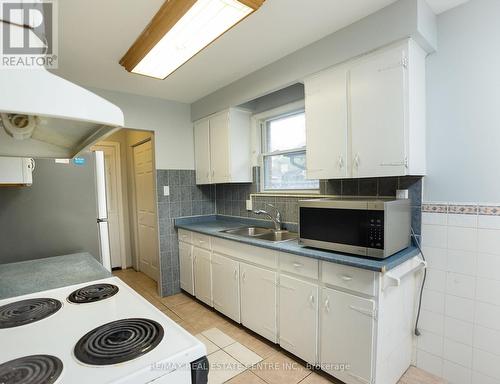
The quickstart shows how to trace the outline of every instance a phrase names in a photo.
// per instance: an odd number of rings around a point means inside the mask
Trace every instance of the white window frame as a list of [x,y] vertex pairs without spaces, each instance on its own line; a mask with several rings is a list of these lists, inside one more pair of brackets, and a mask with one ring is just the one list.
[[264,160],[265,156],[274,155],[303,152],[307,151],[306,146],[300,148],[296,148],[288,150],[269,152],[264,152],[267,147],[266,123],[271,120],[305,112],[305,104],[304,99],[300,101],[291,103],[253,116],[253,119],[256,123],[257,133],[259,152],[258,161],[260,168],[260,193],[267,194],[319,194],[320,190],[319,183],[317,188],[307,189],[265,189],[265,177]]

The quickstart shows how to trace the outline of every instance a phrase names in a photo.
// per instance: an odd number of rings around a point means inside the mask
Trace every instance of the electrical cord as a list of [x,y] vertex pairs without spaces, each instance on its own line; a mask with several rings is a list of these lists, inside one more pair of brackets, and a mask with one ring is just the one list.
[[[421,334],[420,330],[418,328],[419,319],[420,319],[422,300],[423,296],[423,292],[426,280],[427,272],[427,268],[424,268],[424,272],[421,286],[420,290],[418,307],[416,319],[415,324],[414,333],[416,336],[420,336]],[[415,233],[413,228],[411,226],[411,234],[414,240],[416,245],[420,252],[423,261],[426,261],[424,253],[421,248],[421,247],[420,243]]]

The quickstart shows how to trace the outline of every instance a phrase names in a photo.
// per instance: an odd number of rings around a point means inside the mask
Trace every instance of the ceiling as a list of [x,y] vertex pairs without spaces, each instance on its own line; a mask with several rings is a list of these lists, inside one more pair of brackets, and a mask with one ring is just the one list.
[[434,13],[439,14],[448,10],[464,3],[468,2],[470,0],[427,0],[427,2],[431,8],[434,12]]
[[[388,5],[396,0],[267,0],[259,10],[201,52],[165,80],[158,80],[128,73],[117,63],[151,19],[164,0],[74,0],[59,2],[59,68],[56,73],[72,81],[82,85],[190,103],[287,55]],[[464,0],[431,0],[438,9],[444,9],[439,3],[458,3]]]

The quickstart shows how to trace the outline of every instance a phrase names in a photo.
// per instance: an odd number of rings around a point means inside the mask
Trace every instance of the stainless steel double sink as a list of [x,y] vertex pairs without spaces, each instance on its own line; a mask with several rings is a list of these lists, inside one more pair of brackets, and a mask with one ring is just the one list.
[[247,227],[241,227],[223,230],[221,232],[243,237],[250,238],[272,242],[280,242],[292,240],[296,239],[298,237],[297,233],[291,232],[284,230],[278,231],[270,228],[249,226]]

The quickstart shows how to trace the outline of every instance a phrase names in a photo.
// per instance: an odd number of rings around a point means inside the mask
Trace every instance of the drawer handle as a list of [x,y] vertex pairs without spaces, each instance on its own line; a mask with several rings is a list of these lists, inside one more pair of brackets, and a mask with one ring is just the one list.
[[203,240],[199,240],[197,241],[201,244],[205,243],[205,241]]
[[348,282],[352,280],[352,277],[344,275],[342,275],[341,278],[343,281]]
[[293,266],[296,268],[301,268],[303,265],[300,263],[293,263]]

